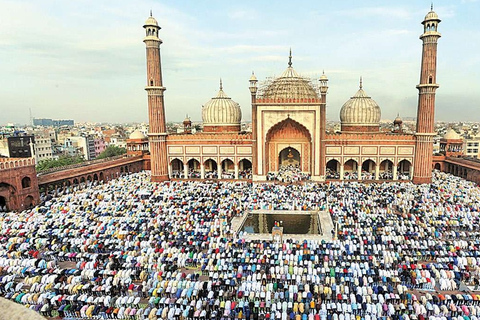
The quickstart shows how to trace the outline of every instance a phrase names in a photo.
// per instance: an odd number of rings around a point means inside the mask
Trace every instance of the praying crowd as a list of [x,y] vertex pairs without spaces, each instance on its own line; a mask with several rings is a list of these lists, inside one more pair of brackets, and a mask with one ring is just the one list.
[[287,165],[280,165],[278,172],[271,172],[267,173],[267,181],[276,181],[289,183],[294,182],[298,182],[310,179],[310,175],[301,171],[299,165],[294,165],[291,164]]
[[[326,171],[326,178],[329,179],[340,180],[340,173],[333,169],[327,168]],[[344,180],[358,180],[358,171],[350,171],[348,172],[344,172],[343,177]],[[390,171],[379,172],[379,180],[393,180],[393,173]],[[375,180],[375,174],[364,170],[362,170],[362,177],[361,175],[362,180]],[[397,180],[409,180],[410,178],[409,173],[403,173],[399,171],[397,175]]]
[[[115,180],[82,188],[68,188],[56,197],[47,196],[41,205],[24,212],[0,212],[0,295],[34,310],[47,317],[71,319],[293,319],[307,320],[442,319],[477,319],[480,315],[479,269],[480,261],[480,190],[475,184],[447,174],[435,172],[433,184],[415,185],[409,182],[396,182],[363,184],[358,182],[310,183],[280,185],[242,182],[173,181],[159,184],[149,182],[149,173],[143,172],[123,176]],[[254,209],[283,210],[328,210],[334,222],[333,241],[283,239],[279,241],[246,240],[231,227],[230,220]]]

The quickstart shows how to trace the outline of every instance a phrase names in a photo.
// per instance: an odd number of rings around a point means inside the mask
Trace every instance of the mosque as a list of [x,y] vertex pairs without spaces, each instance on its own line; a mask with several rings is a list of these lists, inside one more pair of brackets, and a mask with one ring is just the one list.
[[144,149],[148,139],[152,181],[163,181],[173,178],[250,178],[254,181],[265,181],[269,173],[277,173],[282,166],[290,165],[298,168],[313,181],[324,181],[331,178],[363,180],[368,175],[369,179],[411,180],[415,183],[431,183],[435,107],[437,42],[441,35],[437,30],[440,19],[433,9],[423,19],[423,34],[419,37],[423,42],[418,104],[416,134],[405,134],[402,129],[402,120],[396,117],[393,131],[380,131],[381,108],[365,91],[361,80],[357,91],[345,103],[340,110],[341,132],[331,133],[326,131],[326,115],[328,79],[325,73],[315,82],[298,74],[293,67],[291,52],[286,70],[278,77],[260,85],[253,72],[248,82],[251,95],[252,132],[241,131],[242,112],[239,104],[227,95],[221,83],[218,93],[202,106],[203,132],[192,133],[190,119],[184,119],[184,133],[174,134],[167,133],[166,126],[163,82],[161,68],[159,25],[155,18],[150,15],[144,26],[146,33],[145,40],[147,55],[147,84],[149,123],[148,138],[134,132],[134,139],[139,147]]

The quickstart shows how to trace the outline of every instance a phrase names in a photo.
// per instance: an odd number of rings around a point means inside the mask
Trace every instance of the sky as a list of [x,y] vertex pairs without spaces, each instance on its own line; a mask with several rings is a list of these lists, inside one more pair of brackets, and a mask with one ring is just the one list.
[[[29,123],[30,113],[37,118],[73,119],[77,122],[147,122],[146,65],[143,25],[151,9],[160,26],[161,50],[167,121],[182,121],[187,114],[194,121],[201,121],[201,107],[218,92],[220,77],[226,94],[241,105],[244,121],[252,120],[248,80],[253,70],[260,81],[279,75],[287,68],[289,48],[293,54],[293,68],[302,75],[317,80],[323,70],[330,80],[327,98],[327,120],[339,120],[340,107],[358,90],[359,78],[363,76],[363,88],[382,108],[382,119],[393,119],[398,113],[403,117],[416,117],[422,44],[419,35],[424,31],[421,22],[430,9],[431,2],[422,0],[263,1],[259,0],[226,1],[94,0],[63,1],[59,0],[0,0],[0,126],[10,122],[22,124]],[[480,33],[479,29],[480,0],[443,0],[434,2],[434,9],[442,20],[439,26],[437,81],[441,87],[437,90],[436,121],[480,121]]]

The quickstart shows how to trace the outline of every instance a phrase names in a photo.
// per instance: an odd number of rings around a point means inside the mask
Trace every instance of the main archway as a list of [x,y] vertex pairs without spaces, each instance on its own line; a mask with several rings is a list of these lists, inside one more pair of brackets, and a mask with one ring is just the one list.
[[290,118],[284,120],[271,127],[266,136],[265,152],[266,160],[264,164],[266,172],[278,172],[282,159],[288,162],[289,159],[295,159],[302,172],[311,173],[312,167],[311,157],[312,153],[311,147],[312,143],[312,139],[310,133],[306,127]]

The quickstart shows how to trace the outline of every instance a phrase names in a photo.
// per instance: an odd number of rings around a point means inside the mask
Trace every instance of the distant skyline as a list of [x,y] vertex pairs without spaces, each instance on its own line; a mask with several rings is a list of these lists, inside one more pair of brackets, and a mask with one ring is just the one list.
[[[418,37],[424,31],[421,22],[430,8],[430,1],[303,1],[295,4],[290,1],[235,1],[106,1],[0,0],[0,126],[9,122],[28,123],[30,107],[35,118],[73,119],[77,122],[147,122],[146,67],[143,25],[151,9],[160,26],[161,50],[167,121],[181,121],[187,113],[193,121],[201,121],[201,106],[217,93],[221,77],[224,91],[241,106],[244,120],[251,120],[251,110],[248,80],[253,70],[259,80],[280,75],[287,67],[289,47],[293,54],[293,68],[304,76],[317,80],[324,69],[329,79],[329,92],[327,98],[327,120],[339,120],[340,107],[358,90],[359,77],[363,76],[363,88],[382,108],[382,119],[393,119],[397,113],[404,117],[416,117],[418,92],[415,87],[419,83],[422,43]],[[480,99],[480,33],[476,28],[480,14],[480,2],[476,0],[434,1],[434,9],[442,20],[439,29],[437,80],[439,84],[435,120],[440,121],[480,121],[479,103]]]

